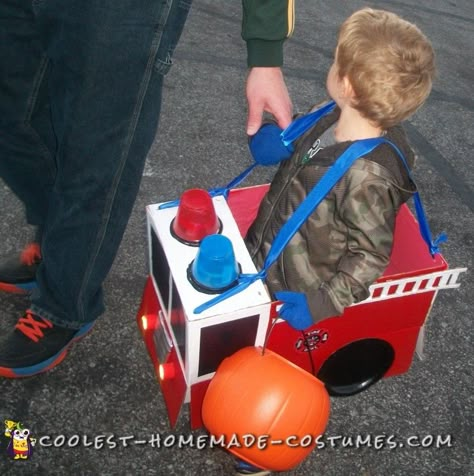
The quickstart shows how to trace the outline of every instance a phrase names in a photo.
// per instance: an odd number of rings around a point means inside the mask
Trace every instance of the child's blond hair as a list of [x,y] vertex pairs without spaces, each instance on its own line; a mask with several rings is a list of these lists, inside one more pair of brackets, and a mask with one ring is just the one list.
[[401,122],[415,112],[425,101],[431,90],[435,69],[433,49],[430,42],[416,26],[390,12],[365,8],[354,13],[342,25],[339,32],[336,54],[336,64],[340,78],[347,76],[353,88],[355,95],[352,106],[373,123],[385,129]]

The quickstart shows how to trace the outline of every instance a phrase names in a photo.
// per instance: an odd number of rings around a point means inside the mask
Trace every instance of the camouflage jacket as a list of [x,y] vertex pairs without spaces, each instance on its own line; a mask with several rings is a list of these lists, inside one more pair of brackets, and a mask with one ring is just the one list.
[[[271,293],[284,289],[306,294],[314,322],[326,317],[342,314],[345,307],[369,297],[368,287],[382,274],[388,263],[392,248],[395,220],[399,207],[415,192],[415,186],[409,178],[405,167],[390,145],[384,144],[379,146],[366,156],[358,159],[300,228],[269,271],[266,282]],[[338,108],[323,118],[297,141],[291,158],[281,163],[268,192],[262,202],[256,219],[248,231],[246,238],[247,247],[256,265],[260,269],[277,232],[330,166],[352,142],[342,142],[317,150],[317,140],[325,130],[337,121],[340,112]],[[403,153],[411,169],[414,163],[414,156],[401,125],[387,130],[386,138],[396,144]]]

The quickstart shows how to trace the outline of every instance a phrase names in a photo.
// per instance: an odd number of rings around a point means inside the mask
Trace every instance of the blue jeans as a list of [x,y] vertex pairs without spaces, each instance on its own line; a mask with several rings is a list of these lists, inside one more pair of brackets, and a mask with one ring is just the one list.
[[96,319],[104,311],[102,285],[112,265],[128,221],[138,190],[146,157],[155,135],[159,118],[163,77],[171,66],[171,57],[185,22],[192,0],[1,0],[0,6],[0,175],[25,206],[27,221],[42,229],[41,247],[43,259],[37,274],[38,289],[32,295],[31,311],[61,326],[77,328]]

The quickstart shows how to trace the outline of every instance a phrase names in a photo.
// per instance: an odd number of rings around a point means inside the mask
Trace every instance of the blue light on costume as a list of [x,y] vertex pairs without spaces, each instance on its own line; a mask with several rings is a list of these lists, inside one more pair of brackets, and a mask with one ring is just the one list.
[[206,236],[201,242],[197,255],[191,266],[191,272],[190,281],[198,287],[201,287],[204,292],[216,292],[227,289],[232,286],[237,282],[239,271],[239,266],[236,260],[232,244],[229,238],[223,235],[214,234]]

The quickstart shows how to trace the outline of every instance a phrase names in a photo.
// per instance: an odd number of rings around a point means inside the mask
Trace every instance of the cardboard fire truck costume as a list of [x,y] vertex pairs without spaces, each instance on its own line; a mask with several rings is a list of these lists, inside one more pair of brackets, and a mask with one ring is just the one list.
[[[176,236],[179,206],[160,208],[160,203],[147,206],[149,274],[137,320],[164,396],[171,426],[175,425],[183,403],[190,403],[190,421],[192,429],[202,426],[201,407],[206,390],[219,364],[240,349],[247,346],[263,346],[269,327],[277,317],[278,302],[273,302],[260,279],[243,291],[199,313],[195,310],[214,296],[206,290],[198,289],[192,278],[193,263],[199,256],[199,247]],[[392,256],[384,275],[370,288],[370,298],[347,308],[341,316],[325,319],[303,332],[295,330],[279,318],[265,346],[321,379],[331,395],[350,395],[363,390],[381,378],[404,373],[410,368],[415,351],[422,357],[425,324],[438,290],[459,287],[458,277],[466,268],[450,269],[441,254],[431,256],[419,232],[418,224],[408,207],[403,205],[397,218]],[[242,238],[255,217],[261,200],[268,189],[267,185],[230,190],[228,197],[216,196],[212,198],[218,225],[216,233],[228,238],[232,244],[236,261],[242,273],[257,273]]]
[[265,346],[323,381],[330,395],[350,395],[364,390],[381,378],[406,372],[409,368],[415,352],[423,356],[424,326],[438,290],[459,287],[458,277],[466,268],[450,269],[433,242],[418,193],[413,194],[419,224],[406,205],[402,206],[397,217],[392,254],[384,275],[371,286],[369,299],[347,308],[341,316],[324,319],[303,332],[295,330],[278,317],[277,306],[266,291],[263,281],[265,269],[272,265],[293,234],[355,161],[385,141],[393,148],[409,172],[404,156],[395,145],[384,138],[365,139],[351,144],[315,186],[279,231],[269,251],[262,270],[256,270],[242,238],[255,218],[268,185],[234,189],[257,164],[266,165],[278,163],[291,155],[295,141],[336,106],[333,101],[293,121],[284,131],[271,124],[265,124],[251,140],[249,146],[255,163],[224,188],[211,191],[191,190],[184,193],[180,201],[147,206],[149,266],[150,273],[137,319],[158,378],[166,404],[171,425],[175,425],[182,403],[190,402],[191,428],[202,426],[201,409],[206,390],[220,363],[244,347]]

